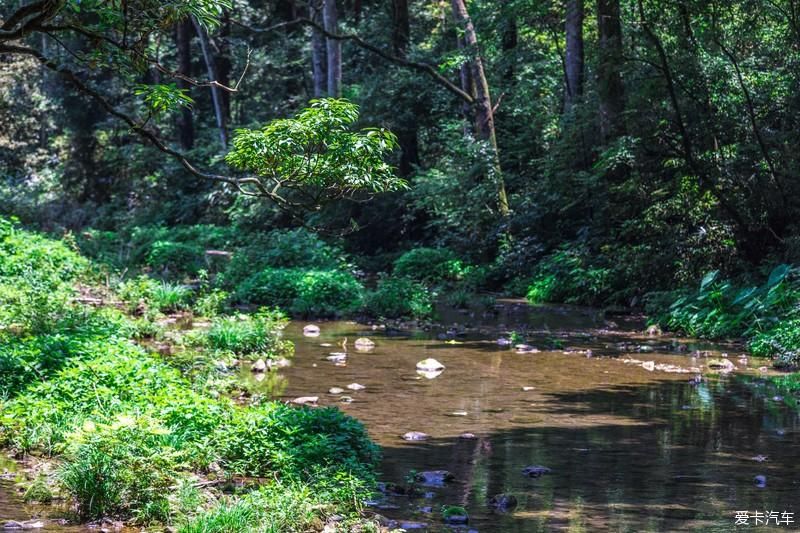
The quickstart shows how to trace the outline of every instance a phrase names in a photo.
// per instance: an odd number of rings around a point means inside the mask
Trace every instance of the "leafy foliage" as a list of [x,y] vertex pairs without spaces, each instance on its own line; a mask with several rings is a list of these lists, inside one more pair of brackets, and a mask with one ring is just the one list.
[[428,318],[433,314],[434,308],[433,304],[434,294],[422,284],[409,278],[400,278],[388,277],[378,281],[377,288],[366,295],[364,307],[365,311],[372,316],[390,318],[410,317],[415,318]]
[[245,355],[272,358],[291,355],[293,351],[292,342],[282,339],[282,331],[288,322],[284,314],[277,310],[263,308],[253,315],[242,315],[226,316],[214,318],[211,327],[201,338],[203,343],[207,346],[214,349],[230,351],[238,355]]

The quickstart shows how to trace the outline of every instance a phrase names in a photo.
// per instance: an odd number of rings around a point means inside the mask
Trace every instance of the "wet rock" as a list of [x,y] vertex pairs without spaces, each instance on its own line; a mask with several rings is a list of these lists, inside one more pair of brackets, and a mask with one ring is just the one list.
[[756,475],[754,478],[754,482],[757,487],[762,488],[766,487],[767,482],[766,477],[767,476],[761,475]]
[[437,470],[433,471],[425,471],[416,473],[414,477],[415,481],[425,486],[442,486],[447,482],[453,481],[455,478],[451,472],[444,470]]
[[347,389],[354,391],[360,391],[365,389],[366,387],[360,384],[356,383],[352,383],[347,385]]
[[427,371],[421,370],[417,370],[418,375],[430,380],[435,378],[439,376],[443,373],[443,370]]
[[344,391],[345,390],[339,387],[333,387],[329,389],[329,393],[335,395],[342,394]]
[[399,524],[399,528],[405,530],[417,530],[426,529],[430,526],[425,523],[409,521],[400,521]]
[[718,370],[721,372],[726,373],[735,370],[733,362],[728,359],[710,359],[707,363],[708,368],[714,370]]
[[450,416],[460,416],[458,417],[468,416],[468,412],[466,411],[454,411],[450,413]]
[[764,462],[768,460],[768,457],[763,455],[759,455],[752,457],[751,460],[758,462]]
[[7,521],[3,524],[3,530],[15,531],[16,530],[28,530],[41,529],[45,527],[45,525],[42,521],[38,520],[29,520],[21,522],[11,520]]
[[463,507],[457,506],[445,506],[442,510],[442,517],[445,523],[452,525],[463,525],[469,523],[469,519],[467,511]]
[[662,332],[661,328],[657,325],[650,325],[646,330],[646,334],[650,336],[659,336],[663,333]]
[[466,432],[465,432],[460,435],[459,436],[460,439],[468,440],[472,440],[477,439],[477,437],[474,433]]
[[523,354],[538,353],[539,351],[538,349],[530,345],[526,344],[519,344],[515,345],[516,354]]
[[318,396],[305,396],[303,397],[299,397],[292,400],[290,402],[299,405],[317,405],[319,398]]
[[355,348],[360,351],[367,351],[371,350],[375,347],[375,343],[371,340],[367,338],[364,337],[356,339],[354,344]]
[[22,530],[23,526],[21,522],[19,522],[11,520],[12,521],[6,521],[3,525],[3,529],[6,530]]
[[407,441],[424,441],[429,439],[429,435],[422,432],[415,431],[411,431],[402,435],[402,438]]
[[518,502],[516,497],[510,494],[501,493],[494,496],[489,500],[489,506],[500,512],[507,512],[514,509],[517,506]]
[[654,371],[655,369],[655,362],[653,361],[645,361],[647,362],[643,362],[641,366],[646,370],[650,371]]
[[523,475],[532,478],[538,478],[545,474],[549,474],[553,471],[549,468],[544,466],[536,465],[526,466],[522,471]]
[[504,338],[498,338],[496,342],[498,346],[508,346],[512,345],[512,341],[510,339]]
[[522,389],[522,391],[529,392],[527,391],[531,391],[535,389],[535,387],[531,386],[523,386]]
[[352,397],[348,396],[342,396],[339,398],[339,402],[342,403],[351,403],[354,401]]
[[432,372],[441,371],[445,369],[444,365],[435,359],[429,358],[416,363],[416,369],[422,371],[428,372]]
[[251,371],[255,373],[262,373],[266,371],[267,370],[267,366],[266,362],[262,359],[259,359],[253,363],[251,367]]
[[309,337],[314,337],[319,336],[321,331],[318,325],[310,324],[303,327],[303,335]]
[[278,368],[285,368],[291,366],[291,360],[284,358],[280,358],[273,360],[267,360],[267,366],[269,369]]
[[433,508],[430,506],[423,506],[418,509],[418,511],[424,513],[429,514],[433,512]]
[[326,360],[336,363],[338,363],[345,362],[347,358],[347,353],[343,352],[333,352],[328,357],[327,355]]

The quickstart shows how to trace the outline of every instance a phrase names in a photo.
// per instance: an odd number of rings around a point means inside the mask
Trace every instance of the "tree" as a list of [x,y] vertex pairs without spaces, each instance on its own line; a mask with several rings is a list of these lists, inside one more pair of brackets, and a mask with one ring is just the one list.
[[309,2],[310,20],[316,25],[312,27],[311,34],[312,79],[313,87],[313,94],[315,98],[320,98],[326,94],[327,81],[326,66],[327,60],[325,39],[321,31],[317,26],[323,23],[322,13],[320,0],[312,0]]
[[[184,20],[176,23],[176,43],[178,66],[177,71],[180,76],[177,82],[179,88],[184,91],[188,92],[192,86],[187,79],[192,77],[192,67],[190,43],[191,43],[192,25],[189,20]],[[194,129],[192,108],[189,106],[183,106],[180,111],[178,126],[179,136],[181,147],[185,150],[193,149],[195,133]]]
[[600,128],[601,137],[604,141],[608,141],[624,133],[623,114],[625,106],[624,88],[621,72],[623,57],[622,31],[619,0],[597,0],[598,46],[597,87],[599,102]]
[[565,79],[566,83],[565,98],[565,108],[568,110],[578,102],[583,94],[584,76],[584,43],[583,34],[584,4],[583,0],[567,0],[566,21]]
[[465,4],[464,0],[452,0],[452,6],[458,29],[463,32],[465,47],[470,57],[468,61],[470,67],[469,71],[472,77],[475,88],[475,99],[473,105],[475,131],[478,139],[487,142],[490,153],[490,178],[494,180],[498,189],[498,210],[505,217],[509,212],[509,205],[499,158],[494,119],[494,114],[488,82],[484,71],[483,62],[478,46],[477,35]]
[[[332,38],[327,38],[326,42],[327,62],[327,92],[329,96],[337,98],[341,96],[342,76],[342,49],[341,40]],[[323,17],[325,30],[331,34],[338,34],[338,13],[336,0],[323,0]]]

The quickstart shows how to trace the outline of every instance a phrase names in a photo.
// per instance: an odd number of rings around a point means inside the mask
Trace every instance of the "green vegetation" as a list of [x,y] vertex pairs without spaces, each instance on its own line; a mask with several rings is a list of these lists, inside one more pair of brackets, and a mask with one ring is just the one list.
[[764,283],[760,285],[741,285],[722,279],[718,271],[709,272],[702,280],[698,289],[680,296],[660,316],[659,321],[663,326],[695,336],[711,338],[744,337],[748,339],[750,348],[755,355],[765,357],[776,357],[776,366],[795,368],[799,365],[800,336],[794,327],[799,321],[797,304],[800,299],[800,281],[792,267],[783,263],[772,270]]
[[[287,531],[319,526],[328,514],[342,514],[353,522],[373,482],[378,450],[359,423],[333,408],[314,409],[264,401],[254,406],[237,404],[225,396],[225,379],[207,379],[220,372],[212,357],[190,351],[174,359],[153,355],[130,340],[159,314],[134,320],[114,309],[87,307],[73,300],[77,287],[92,282],[90,263],[69,249],[69,243],[50,240],[17,228],[12,222],[0,219],[4,233],[0,251],[15,261],[13,270],[3,262],[0,286],[9,299],[0,316],[0,357],[3,394],[0,404],[0,445],[18,455],[33,454],[57,459],[57,474],[53,480],[36,479],[25,494],[28,501],[48,502],[55,492],[68,497],[82,521],[114,516],[139,524],[176,524],[188,531],[233,527],[239,508],[254,531]],[[291,355],[292,346],[280,334],[288,319],[279,311],[265,309],[250,315],[216,316],[207,332],[188,335],[205,349],[247,356],[272,357]],[[269,482],[217,505],[217,491],[197,492],[191,485],[212,470],[217,477],[250,476],[281,481]],[[171,294],[175,287],[140,276],[119,286],[128,311],[135,312],[134,302],[145,301],[152,309],[173,310],[160,290]],[[186,360],[192,360],[191,370],[184,373]],[[182,291],[182,303],[192,297]]]
[[248,355],[273,358],[292,354],[293,348],[291,342],[282,339],[282,331],[288,322],[284,314],[278,310],[263,309],[252,315],[240,315],[216,317],[212,322],[210,329],[201,336],[201,342],[210,348],[229,351],[239,355]]
[[377,288],[366,296],[365,303],[365,309],[369,314],[380,317],[393,318],[405,317],[424,318],[430,317],[433,312],[433,295],[429,289],[420,283],[407,278],[384,278],[378,281]]

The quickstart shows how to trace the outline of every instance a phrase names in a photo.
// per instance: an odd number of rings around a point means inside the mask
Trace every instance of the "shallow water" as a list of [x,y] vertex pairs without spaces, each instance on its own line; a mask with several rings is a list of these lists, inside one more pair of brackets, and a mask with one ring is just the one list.
[[[364,422],[371,436],[383,447],[382,480],[403,485],[410,471],[449,470],[456,479],[443,487],[421,488],[423,497],[394,496],[381,501],[377,512],[394,519],[428,524],[428,531],[453,531],[440,522],[441,505],[464,505],[470,513],[469,529],[484,532],[584,531],[607,530],[624,531],[733,530],[736,511],[797,511],[796,523],[773,528],[780,530],[796,529],[800,518],[800,471],[800,426],[797,415],[780,402],[760,397],[737,376],[758,376],[763,361],[740,362],[741,350],[734,346],[709,346],[666,337],[649,337],[641,333],[642,325],[634,320],[610,319],[586,310],[544,308],[531,310],[510,302],[488,326],[465,328],[463,324],[475,318],[457,313],[447,318],[457,326],[405,336],[346,322],[317,323],[323,328],[320,337],[302,337],[302,324],[292,324],[287,335],[297,343],[293,367],[281,370],[264,392],[280,380],[279,397],[320,396],[320,405],[336,405]],[[528,342],[536,347],[556,343],[560,349],[525,355],[496,344],[497,332],[509,328],[527,331]],[[519,500],[516,510],[505,514],[492,512],[485,502],[497,493],[511,493]],[[625,359],[701,368],[701,376],[646,369]],[[416,375],[415,363],[431,356],[447,367],[435,380]],[[717,357],[724,351],[739,369],[724,377],[707,369],[708,356]],[[347,366],[337,366],[323,358],[331,352],[338,352],[347,337]],[[526,478],[521,471],[528,465],[544,465],[553,471],[537,479]],[[378,344],[369,353],[355,351],[352,341],[366,335]],[[406,442],[399,437],[410,430],[430,434],[428,442]],[[754,482],[754,475],[766,475],[768,486],[759,489]],[[345,387],[356,382],[367,388],[354,392]],[[458,438],[465,431],[477,435],[472,441]],[[327,393],[331,387],[346,388],[341,395]],[[352,404],[338,402],[342,395],[352,396]],[[759,454],[768,457],[763,463],[752,459]],[[692,358],[694,349],[710,351]]]
[[[765,361],[740,362],[741,347],[642,334],[643,323],[635,318],[607,317],[593,310],[564,307],[531,307],[508,300],[492,310],[444,311],[445,326],[427,331],[388,330],[346,322],[317,322],[323,331],[319,337],[303,337],[301,321],[291,324],[286,334],[297,346],[292,366],[257,378],[243,367],[241,377],[263,395],[289,400],[301,396],[320,396],[319,405],[335,405],[363,421],[372,438],[383,447],[381,481],[403,485],[411,471],[449,470],[456,479],[442,487],[419,487],[419,497],[387,496],[372,510],[406,525],[428,525],[424,531],[503,533],[550,531],[734,531],[735,511],[795,511],[796,524],[771,527],[777,531],[797,530],[800,523],[800,420],[781,400],[767,397],[757,387]],[[0,482],[0,521],[36,518],[44,509],[23,505],[10,475]],[[540,353],[519,354],[512,348],[498,346],[496,339],[509,329],[521,332]],[[442,524],[439,511],[443,505],[464,505],[470,514],[470,525],[459,529]],[[486,501],[499,492],[513,494],[519,503],[511,513],[494,513]],[[431,380],[416,374],[416,362],[434,357],[447,368]],[[708,369],[707,361],[727,353],[738,369],[727,376]],[[528,465],[544,465],[553,471],[535,480],[523,476],[522,469]],[[649,362],[685,369],[696,367],[700,372],[674,373],[643,368]],[[332,352],[341,352],[346,338],[347,366],[337,366],[324,359]],[[374,350],[359,353],[353,345],[357,337],[368,337],[376,343]],[[426,442],[406,442],[399,437],[410,430],[431,435]],[[47,522],[47,531],[87,531],[85,527],[63,528]],[[766,475],[766,488],[758,488],[752,478]],[[350,383],[365,385],[364,391],[347,390]],[[331,387],[345,388],[343,394],[329,394]],[[0,472],[14,467],[0,459]],[[464,432],[474,433],[475,439],[458,438]],[[352,396],[353,403],[341,403],[341,396]]]

